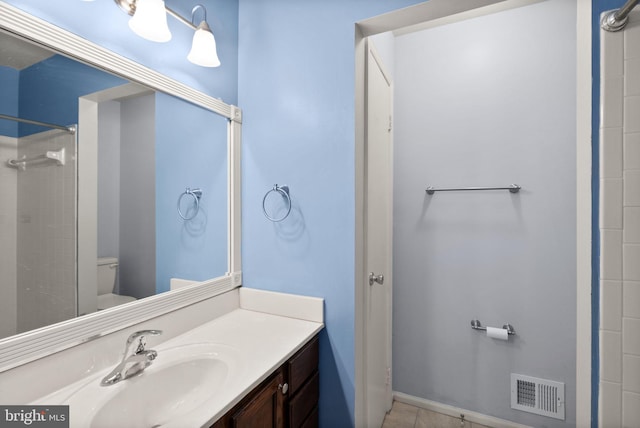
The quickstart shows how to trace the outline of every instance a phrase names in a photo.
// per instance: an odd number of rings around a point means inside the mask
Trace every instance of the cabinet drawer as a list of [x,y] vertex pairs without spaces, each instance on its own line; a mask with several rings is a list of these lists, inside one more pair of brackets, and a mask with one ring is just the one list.
[[318,363],[318,351],[319,353],[318,337],[316,336],[295,355],[290,360],[287,364],[289,389],[290,396],[295,395],[297,391],[312,374],[317,371]]
[[289,402],[289,424],[290,428],[299,428],[305,423],[307,418],[317,405],[319,394],[319,380],[318,373],[316,372],[311,378]]

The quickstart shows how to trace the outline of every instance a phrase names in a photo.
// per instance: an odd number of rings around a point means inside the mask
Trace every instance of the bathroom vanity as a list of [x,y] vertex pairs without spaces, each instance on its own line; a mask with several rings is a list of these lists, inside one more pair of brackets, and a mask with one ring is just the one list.
[[301,428],[318,427],[318,405],[319,389],[318,360],[319,341],[317,336],[312,339],[299,351],[279,368],[266,380],[253,390],[239,403],[216,422],[211,428],[235,428],[262,426]]
[[[70,405],[70,427],[108,426],[149,427],[247,427],[264,426],[265,421],[272,421],[267,426],[284,427],[317,427],[319,384],[319,333],[323,328],[323,299],[264,291],[241,287],[204,302],[209,307],[198,309],[188,308],[95,340],[28,365],[12,374],[7,372],[3,377],[8,386],[24,381],[24,376],[48,372],[67,373],[56,380],[52,377],[46,391],[28,402],[33,405]],[[146,348],[157,352],[156,360],[139,374],[107,386],[101,386],[101,380],[122,360],[122,350],[128,336],[147,329],[163,330],[163,334],[145,337]],[[209,322],[182,329],[183,319],[199,317],[199,313],[209,312]],[[85,367],[79,367],[74,378],[72,374],[78,361],[84,361]]]

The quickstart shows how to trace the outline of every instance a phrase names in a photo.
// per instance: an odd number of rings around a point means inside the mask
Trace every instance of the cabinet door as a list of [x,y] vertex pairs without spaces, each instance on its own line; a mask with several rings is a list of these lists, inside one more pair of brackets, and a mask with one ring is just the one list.
[[278,370],[275,375],[260,388],[251,394],[251,400],[244,405],[233,414],[232,419],[232,426],[235,428],[284,428],[284,400],[282,392],[279,389],[279,385],[283,384],[284,380],[284,376],[282,370]]

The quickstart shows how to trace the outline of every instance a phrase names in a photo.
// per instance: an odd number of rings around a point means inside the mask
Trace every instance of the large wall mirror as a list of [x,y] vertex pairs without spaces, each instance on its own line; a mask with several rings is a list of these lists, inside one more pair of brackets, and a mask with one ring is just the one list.
[[240,110],[216,100],[0,2],[0,198],[0,227],[2,262],[0,273],[0,370],[4,370],[108,332],[157,316],[240,285],[239,234],[239,160]]

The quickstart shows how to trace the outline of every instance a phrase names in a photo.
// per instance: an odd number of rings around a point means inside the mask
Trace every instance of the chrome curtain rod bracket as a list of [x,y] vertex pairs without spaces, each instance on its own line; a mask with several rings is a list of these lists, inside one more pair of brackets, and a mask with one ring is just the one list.
[[518,193],[522,187],[516,184],[511,184],[510,186],[504,187],[476,187],[454,188],[435,188],[432,186],[427,187],[426,192],[427,194],[432,195],[436,192],[445,191],[473,191],[496,190],[509,190],[510,193]]
[[610,11],[604,14],[601,20],[601,28],[606,31],[612,32],[616,32],[622,30],[626,25],[628,21],[628,16],[631,11],[640,1],[640,0],[628,0],[620,9],[616,10]]

